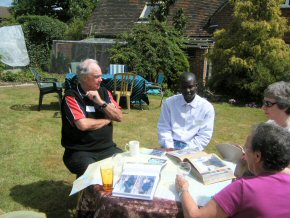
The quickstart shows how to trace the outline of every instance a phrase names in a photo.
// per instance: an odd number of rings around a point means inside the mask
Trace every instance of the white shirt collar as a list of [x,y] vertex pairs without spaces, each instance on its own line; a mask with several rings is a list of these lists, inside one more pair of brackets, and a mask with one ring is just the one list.
[[188,103],[185,101],[183,95],[182,97],[182,101],[181,105],[183,106],[187,106],[188,105],[192,107],[192,108],[196,108],[198,106],[198,102],[200,97],[196,94],[194,99],[189,103]]

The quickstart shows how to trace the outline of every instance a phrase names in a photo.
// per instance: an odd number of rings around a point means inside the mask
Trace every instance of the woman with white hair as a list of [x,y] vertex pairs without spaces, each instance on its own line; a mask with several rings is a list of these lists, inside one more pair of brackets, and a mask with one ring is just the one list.
[[[265,114],[269,119],[267,122],[284,128],[290,132],[290,82],[279,81],[269,85],[264,92],[263,104],[262,108]],[[252,175],[247,169],[246,158],[242,156],[236,167],[235,172],[235,176],[238,177]],[[290,168],[289,171],[290,174]]]
[[290,132],[290,83],[288,82],[281,81],[272,84],[268,86],[266,90],[264,91],[263,108],[264,112],[269,119],[269,121],[267,122],[273,123],[289,130]]
[[233,182],[218,193],[203,207],[199,208],[191,196],[188,190],[189,185],[187,181],[184,177],[178,175],[176,178],[176,188],[179,193],[183,209],[184,217],[221,217],[261,217],[265,218],[282,217],[290,217],[289,197],[290,195],[290,175],[284,172],[286,168],[289,164],[290,160],[290,133],[284,128],[274,124],[266,123],[262,123],[255,128],[247,139],[245,147],[245,156],[248,168],[255,176],[243,177]]

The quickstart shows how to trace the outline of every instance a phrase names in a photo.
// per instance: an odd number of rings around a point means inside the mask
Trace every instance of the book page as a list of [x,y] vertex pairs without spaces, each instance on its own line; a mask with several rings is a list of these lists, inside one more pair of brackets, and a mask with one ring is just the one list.
[[182,161],[187,158],[188,159],[193,158],[197,158],[208,154],[204,152],[199,152],[194,149],[180,149],[182,150],[177,150],[169,152],[167,152],[167,155],[178,158],[181,162]]
[[148,196],[145,198],[150,198],[150,197],[152,193],[155,182],[157,178],[156,176],[148,176],[126,175],[122,175],[119,181],[115,187],[113,192],[117,194],[118,193],[124,193],[121,195],[126,196],[128,196],[132,195],[136,197],[139,195],[143,195]]
[[159,175],[160,172],[163,165],[157,164],[147,163],[129,162],[125,162],[123,166],[123,170],[122,174],[128,174],[145,175]]
[[230,144],[217,144],[219,145],[215,145],[217,149],[223,158],[223,159],[234,163],[238,163],[241,158],[243,154],[243,149],[240,145]]
[[153,157],[149,159],[148,162],[149,164],[160,165],[165,166],[167,162],[167,159],[163,158],[155,158]]
[[152,199],[158,183],[160,178],[160,173],[161,169],[164,165],[164,163],[162,164],[142,163],[128,162],[124,164],[122,174],[120,178],[116,184],[112,192],[113,196],[117,196],[124,197],[141,199],[150,200]]
[[158,149],[154,149],[140,148],[140,153],[148,155],[156,156],[161,157],[165,156],[166,152]]
[[206,156],[195,159],[189,158],[189,160],[199,172],[201,174],[207,173],[209,172],[216,171],[216,170],[226,166],[216,155],[212,154],[210,155],[206,155]]

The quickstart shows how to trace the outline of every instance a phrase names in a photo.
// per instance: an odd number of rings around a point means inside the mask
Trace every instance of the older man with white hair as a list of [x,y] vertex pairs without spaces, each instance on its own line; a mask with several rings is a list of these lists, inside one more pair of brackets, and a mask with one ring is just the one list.
[[70,88],[66,90],[62,103],[62,145],[65,149],[63,160],[67,168],[78,177],[84,173],[88,165],[111,156],[116,153],[122,152],[122,150],[116,146],[112,139],[113,133],[113,128],[112,121],[122,122],[122,113],[118,104],[113,99],[109,91],[105,88],[101,87],[102,77],[102,71],[96,60],[90,59],[86,59],[78,65],[77,74],[78,82],[71,84]]

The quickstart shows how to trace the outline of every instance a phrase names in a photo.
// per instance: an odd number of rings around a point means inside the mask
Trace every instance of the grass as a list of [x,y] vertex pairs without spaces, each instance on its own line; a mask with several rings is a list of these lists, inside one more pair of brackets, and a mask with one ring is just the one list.
[[[62,156],[64,150],[60,144],[61,134],[61,122],[58,103],[56,94],[51,94],[44,96],[43,105],[43,109],[39,112],[37,111],[39,90],[36,86],[28,86],[25,87],[0,88],[0,97],[1,101],[0,110],[0,186],[0,214],[11,211],[20,210],[30,210],[44,212],[48,218],[63,217],[75,217],[76,196],[68,197],[70,191],[75,177],[65,167],[62,161]],[[232,143],[243,144],[246,137],[249,132],[252,125],[266,120],[266,118],[260,109],[240,107],[235,107],[228,104],[214,104],[216,112],[215,129],[211,144],[205,149],[209,152],[216,152],[214,145],[220,143]],[[124,120],[122,123],[114,123],[114,140],[122,149],[129,140],[135,139],[141,141],[141,146],[150,148],[158,147],[157,130],[157,123],[159,118],[160,110],[159,104],[160,102],[160,96],[150,96],[150,105],[149,110],[131,110],[129,114],[125,109]]]

